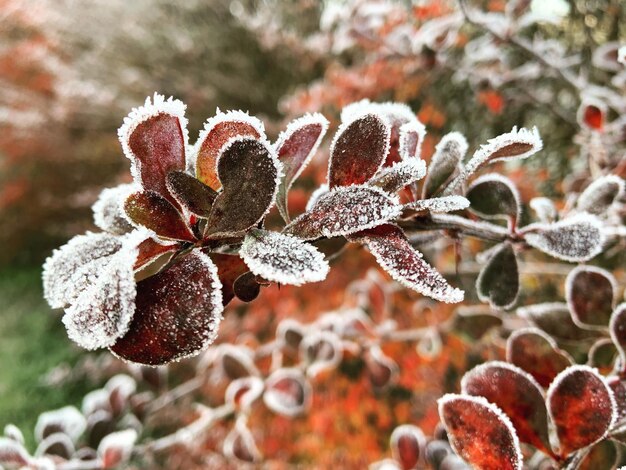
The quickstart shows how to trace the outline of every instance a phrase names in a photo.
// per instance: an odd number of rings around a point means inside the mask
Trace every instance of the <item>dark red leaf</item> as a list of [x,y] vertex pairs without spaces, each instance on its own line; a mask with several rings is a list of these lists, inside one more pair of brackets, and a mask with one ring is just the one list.
[[233,284],[233,291],[237,298],[245,302],[250,302],[256,299],[260,292],[260,285],[257,281],[257,277],[253,272],[248,271],[238,277]]
[[522,457],[518,439],[510,420],[497,407],[481,397],[448,394],[438,400],[440,417],[447,430],[451,445],[455,452],[477,469],[484,470],[522,470]]
[[[50,435],[40,442],[36,450],[35,455],[38,456],[48,455],[61,457],[62,459],[69,460],[73,455],[75,451],[75,447],[68,435],[62,432],[58,432]],[[0,458],[0,465],[2,462]]]
[[444,136],[437,145],[434,153],[429,164],[427,176],[423,188],[422,195],[424,199],[429,198],[439,192],[440,188],[446,187],[444,184],[460,173],[461,163],[468,149],[468,144],[464,136],[457,132],[452,132]]
[[131,456],[134,444],[137,438],[137,432],[131,428],[123,431],[114,432],[104,437],[98,447],[98,454],[102,461],[102,465],[104,469],[119,468],[126,465]]
[[403,470],[408,470],[417,468],[418,463],[426,442],[423,432],[419,427],[412,425],[402,425],[395,428],[390,439],[391,450],[394,458],[400,465]]
[[[426,132],[425,126],[417,120],[401,124],[399,131],[399,152],[403,160],[414,159],[419,159],[422,145]],[[392,128],[392,148],[393,146],[393,133],[396,127],[395,124]]]
[[604,110],[598,106],[591,104],[583,105],[583,109],[581,113],[582,119],[583,124],[589,128],[595,130],[600,130],[604,127],[605,114]]
[[328,121],[321,114],[306,115],[291,122],[279,137],[276,143],[276,149],[279,160],[282,162],[284,175],[281,181],[277,198],[277,207],[285,220],[289,221],[288,206],[288,193],[293,183],[299,176],[315,153],[324,136],[328,126]]
[[137,283],[136,311],[127,334],[110,348],[115,354],[129,361],[150,365],[159,365],[197,354],[213,341],[217,333],[223,307],[222,302],[221,287],[216,268],[209,258],[197,249],[175,261],[168,269]]
[[220,345],[220,364],[222,371],[228,379],[233,380],[251,376],[258,376],[259,372],[253,360],[253,353],[249,348],[242,346],[238,346],[227,344]]
[[218,178],[218,160],[223,148],[230,139],[237,137],[250,137],[257,139],[264,137],[263,124],[257,119],[239,111],[231,111],[226,113],[221,113],[208,120],[194,148],[195,153],[196,175],[200,181],[216,191],[223,185],[222,177]]
[[224,187],[213,204],[207,223],[205,235],[211,238],[223,238],[241,234],[251,227],[257,224],[266,215],[274,201],[278,184],[278,180],[280,165],[273,152],[266,143],[250,138],[242,138],[230,142],[222,151],[217,162],[219,180]]
[[612,425],[617,413],[614,397],[610,388],[599,374],[587,366],[571,366],[556,377],[549,389],[547,401],[549,412],[556,429],[560,444],[561,455],[565,455],[594,443],[604,437]]
[[134,270],[140,270],[142,269],[162,256],[168,253],[172,255],[182,246],[178,243],[162,243],[152,238],[145,238],[137,247],[138,251],[138,255],[134,265]]
[[535,328],[524,328],[514,332],[507,340],[507,348],[506,353],[507,361],[519,367],[531,375],[544,387],[548,387],[555,377],[573,363],[568,354],[558,348],[553,339],[540,330]]
[[153,191],[144,191],[131,194],[126,200],[124,204],[124,208],[128,216],[135,224],[143,226],[151,230],[158,235],[165,238],[189,241],[194,241],[195,238],[189,227],[184,222],[180,213],[168,200]]
[[390,139],[390,128],[387,122],[375,114],[366,114],[340,127],[331,146],[328,179],[330,189],[336,186],[346,186],[365,183],[375,175],[384,162],[389,151]]
[[171,172],[167,176],[167,187],[171,193],[181,206],[186,209],[191,213],[204,218],[208,217],[213,203],[218,194],[215,191],[192,176],[182,171]]
[[369,182],[368,185],[379,187],[389,193],[394,193],[399,191],[410,184],[422,179],[426,173],[425,161],[417,159],[410,159],[404,161],[396,162],[391,166],[382,168]]
[[493,361],[476,367],[465,374],[461,383],[463,393],[476,396],[481,396],[497,406],[509,417],[518,434],[520,441],[530,444],[550,455],[551,449],[548,431],[548,417],[542,389],[534,378],[521,369],[505,362]]
[[566,280],[566,296],[573,320],[578,326],[589,328],[606,328],[609,323],[614,303],[616,287],[616,282],[613,276],[607,271],[600,268],[588,266],[579,266],[570,272]]
[[615,309],[610,320],[610,332],[611,338],[617,347],[620,354],[622,370],[626,370],[626,303],[620,303]]
[[483,302],[488,302],[493,308],[500,309],[509,309],[515,304],[519,291],[519,274],[516,254],[513,248],[512,244],[504,242],[490,257],[478,276],[476,283],[476,288],[478,296]]
[[262,395],[264,388],[264,381],[258,377],[253,376],[249,376],[233,380],[228,386],[225,393],[225,402],[244,410],[248,410],[254,401]]
[[610,374],[614,368],[615,360],[618,352],[614,343],[609,338],[602,338],[595,342],[588,351],[588,359],[587,364],[592,367],[597,368],[601,374]]
[[584,330],[577,326],[573,321],[567,304],[558,302],[531,305],[517,309],[517,314],[521,317],[528,320],[544,332],[558,340],[577,341],[597,337],[601,334],[596,331],[592,331]]
[[359,241],[365,244],[381,266],[398,282],[408,288],[440,301],[451,303],[456,303],[463,300],[463,291],[451,287],[443,277],[427,263],[424,260],[422,254],[413,249],[402,230],[395,225],[385,224],[372,229],[360,232],[352,236],[350,240]]
[[217,267],[218,273],[222,286],[222,296],[224,307],[235,297],[233,286],[237,278],[248,271],[248,268],[241,258],[236,255],[232,255],[216,253],[207,253]]

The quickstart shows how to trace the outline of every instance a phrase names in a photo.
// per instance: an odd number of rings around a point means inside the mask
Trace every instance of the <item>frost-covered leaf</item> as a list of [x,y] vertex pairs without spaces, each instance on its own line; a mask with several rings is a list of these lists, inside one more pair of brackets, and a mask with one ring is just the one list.
[[375,389],[381,389],[389,385],[395,378],[399,370],[398,364],[389,357],[384,354],[380,348],[376,346],[372,346],[369,350],[365,358],[365,361],[367,376],[370,382]]
[[102,462],[102,466],[106,469],[113,468],[117,468],[126,465],[130,458],[137,437],[137,433],[133,428],[109,434],[102,439],[98,446],[97,452]]
[[137,283],[136,310],[128,332],[110,348],[116,355],[129,361],[149,365],[159,365],[197,354],[208,346],[216,337],[223,310],[221,288],[216,268],[208,256],[198,250],[194,250],[188,254],[179,258],[170,267],[151,277]]
[[[136,289],[134,267],[138,251],[132,242],[125,246],[116,253],[107,258],[107,263],[94,265],[96,271],[72,278],[76,285],[84,283],[85,287],[77,296],[66,310],[62,320],[66,328],[69,338],[82,347],[88,349],[94,349],[112,346],[119,338],[127,332],[135,311],[135,303]],[[81,274],[80,270],[76,273]]]
[[168,174],[166,181],[168,189],[181,206],[194,215],[205,218],[209,216],[212,205],[218,194],[211,188],[192,176],[182,171],[176,171]]
[[397,197],[389,195],[379,188],[357,185],[359,186],[339,187],[321,195],[311,209],[298,217],[285,227],[284,232],[305,240],[311,240],[322,237],[329,237],[343,236],[380,225],[399,216],[402,208],[399,204]]
[[624,194],[625,190],[625,184],[623,179],[615,175],[607,175],[599,178],[592,182],[583,192],[579,197],[576,206],[578,210],[597,215],[605,214],[610,206]]
[[111,404],[109,400],[110,392],[104,388],[91,391],[84,396],[82,402],[81,409],[84,416],[88,417],[98,411],[103,410],[107,412],[111,412]]
[[607,107],[604,103],[596,99],[590,98],[585,98],[577,113],[577,119],[582,127],[596,131],[602,130],[606,119]]
[[280,184],[277,199],[277,207],[285,220],[289,221],[288,208],[288,193],[293,183],[300,175],[316,152],[328,128],[328,121],[322,114],[316,113],[303,116],[289,123],[285,131],[280,134],[275,145],[275,149],[279,159],[282,163],[284,174]]
[[404,205],[404,209],[409,209],[415,211],[428,211],[432,213],[444,213],[457,211],[465,209],[470,206],[470,201],[463,196],[455,195],[448,196],[438,197],[428,199],[424,199],[411,202]]
[[141,185],[146,191],[154,191],[174,204],[177,203],[166,188],[166,175],[172,171],[186,169],[186,156],[185,151],[188,139],[187,128],[187,120],[184,116],[186,107],[180,100],[166,99],[162,96],[155,93],[152,102],[148,96],[143,107],[134,108],[126,118],[118,134],[125,156],[131,160],[131,170],[135,182]]
[[13,424],[7,424],[4,428],[4,436],[17,442],[24,445],[25,440],[23,434],[19,428]]
[[553,202],[549,199],[545,197],[537,197],[532,199],[531,199],[529,204],[535,213],[540,222],[546,223],[550,223],[555,221],[558,214],[555,206]]
[[516,187],[510,179],[496,173],[490,173],[477,178],[469,187],[466,194],[467,199],[470,201],[470,210],[481,217],[489,219],[506,218],[511,218],[518,219],[521,209],[520,197]]
[[105,259],[101,262],[106,263],[106,258],[119,251],[122,246],[122,238],[106,233],[100,233],[96,234],[88,232],[84,235],[75,236],[67,244],[56,250],[52,254],[46,261],[43,267],[43,279],[44,297],[52,308],[61,308],[73,301],[76,295],[76,288],[72,279],[77,270],[88,264]]
[[558,374],[573,364],[573,360],[565,351],[561,350],[553,339],[542,331],[536,328],[524,328],[514,331],[507,340],[506,353],[507,361],[519,367],[534,377],[541,386],[548,387]]
[[250,376],[233,380],[228,386],[225,393],[225,402],[238,407],[245,411],[249,410],[254,401],[261,397],[264,389],[264,381],[258,377]]
[[440,301],[448,303],[457,303],[463,300],[464,294],[461,290],[451,287],[443,277],[423,259],[423,255],[412,247],[402,230],[395,225],[388,224],[353,235],[353,239],[366,245],[382,268],[390,274],[393,279],[408,288]]
[[22,444],[5,437],[0,437],[0,465],[9,468],[21,468],[29,464],[31,458],[30,456]]
[[259,371],[254,362],[254,353],[250,348],[239,345],[226,344],[220,345],[219,350],[220,365],[222,373],[231,380],[235,380],[240,378],[260,375]]
[[445,135],[440,141],[435,148],[435,152],[431,159],[423,189],[423,198],[429,198],[436,194],[441,187],[455,175],[459,171],[461,163],[468,149],[468,145],[467,141],[463,135],[457,132],[452,132]]
[[476,282],[476,288],[479,299],[484,302],[488,302],[494,308],[509,309],[515,304],[519,291],[519,275],[517,258],[512,244],[505,242],[492,254],[487,263],[480,272]]
[[569,273],[565,281],[567,301],[574,323],[583,328],[596,328],[605,329],[609,323],[615,302],[617,291],[617,282],[611,273],[603,269],[592,266],[578,266]]
[[626,303],[620,303],[615,309],[610,320],[609,329],[612,340],[617,347],[621,358],[622,370],[626,370]]
[[538,449],[550,454],[551,450],[548,431],[548,415],[544,400],[543,391],[533,377],[523,370],[505,362],[491,361],[474,368],[465,374],[461,382],[462,393],[482,397],[499,407],[510,419],[518,434],[520,441],[533,445]]
[[297,321],[291,318],[286,318],[278,324],[276,332],[276,338],[284,343],[288,347],[294,350],[298,350],[301,341],[306,334],[306,327]]
[[192,151],[191,169],[195,169],[196,175],[200,181],[215,190],[219,190],[223,183],[218,176],[218,160],[224,146],[232,139],[236,137],[250,137],[256,139],[265,139],[265,133],[263,123],[255,117],[241,111],[229,111],[224,113],[218,112],[215,116],[207,120]]
[[605,237],[602,231],[602,224],[596,217],[585,213],[581,213],[553,224],[533,224],[525,227],[525,240],[531,246],[553,257],[567,261],[576,262],[588,261],[601,252]]
[[[616,422],[623,424],[626,417],[626,382],[622,381],[619,376],[613,375],[606,378],[607,382],[609,386],[613,392],[617,407],[618,417]],[[619,440],[622,442],[624,442],[626,438],[626,434],[623,434],[622,439]],[[626,433],[626,429],[623,429],[623,432]],[[616,433],[612,432],[611,434],[613,435]]]
[[308,376],[313,377],[317,376],[321,372],[333,369],[337,367],[341,361],[342,357],[342,351],[340,338],[335,333],[328,331],[315,331],[306,335],[300,343],[300,354],[304,361],[307,367],[306,371]]
[[439,412],[440,417],[448,433],[450,443],[455,452],[477,469],[492,470],[522,470],[522,457],[519,441],[514,428],[509,419],[500,409],[483,398],[463,395],[447,394],[438,400]]
[[103,410],[99,410],[88,416],[87,423],[86,441],[89,446],[95,449],[105,436],[115,431],[116,425],[116,421],[110,412]]
[[433,468],[439,469],[445,458],[450,455],[454,455],[451,447],[447,440],[447,433],[444,426],[440,425],[443,430],[444,437],[442,438],[430,440],[426,445],[425,452],[425,458],[426,462],[430,463]]
[[233,290],[236,297],[244,302],[251,302],[257,298],[260,292],[260,285],[257,281],[257,277],[253,272],[248,271],[239,276],[235,281],[233,285]]
[[139,227],[144,227],[151,230],[159,236],[170,239],[188,241],[194,241],[195,237],[190,229],[184,221],[181,214],[172,203],[154,191],[142,191],[130,194],[124,203],[124,209],[129,219]]
[[565,303],[553,302],[555,303],[542,303],[519,308],[517,310],[517,315],[528,320],[540,329],[549,335],[559,340],[574,341],[591,338],[598,336],[598,332],[584,330],[579,327],[573,322],[568,305]]
[[368,183],[368,185],[378,187],[389,193],[394,193],[415,182],[423,178],[427,172],[424,160],[414,159],[409,159],[397,162],[391,166],[382,168]]
[[611,373],[614,367],[616,358],[618,354],[618,351],[614,343],[608,338],[601,338],[591,345],[587,354],[587,364],[592,367],[598,369],[600,373],[605,374]]
[[604,440],[594,445],[589,452],[584,458],[577,470],[587,470],[610,469],[616,468],[616,464],[618,463],[618,452],[616,448],[616,444],[610,440]]
[[268,408],[276,413],[289,417],[294,417],[306,412],[311,403],[311,387],[310,385],[300,370],[295,368],[283,368],[275,371],[265,380],[265,391],[263,395],[263,401]]
[[402,125],[399,130],[399,151],[400,157],[404,160],[416,159],[420,158],[422,145],[426,134],[426,128],[420,121],[415,120]]
[[548,409],[556,430],[559,440],[561,453],[566,455],[574,451],[587,446],[605,437],[608,431],[612,426],[617,414],[616,404],[611,390],[604,379],[595,370],[585,366],[576,365],[570,367],[558,375],[552,383],[548,391],[547,399]]
[[276,282],[281,284],[300,285],[311,282],[318,282],[326,278],[329,270],[329,266],[324,257],[315,247],[302,241],[296,237],[258,229],[254,229],[247,234],[241,247],[239,254],[253,273],[269,281]]
[[246,416],[240,416],[237,420],[235,426],[226,437],[223,444],[223,453],[228,458],[234,458],[243,462],[252,463],[260,461],[262,457],[260,452],[254,440],[254,438],[246,423]]
[[240,257],[235,255],[222,254],[218,253],[208,253],[211,259],[217,267],[219,279],[222,285],[222,296],[224,307],[235,297],[233,286],[238,277],[247,272],[248,272],[248,267]]
[[375,175],[384,162],[389,151],[390,141],[390,126],[384,118],[376,114],[366,114],[340,126],[331,145],[328,178],[329,187],[357,185],[365,183]]
[[390,445],[393,457],[401,466],[402,470],[409,470],[417,467],[419,461],[424,449],[426,442],[425,436],[420,428],[413,425],[407,424],[396,427],[392,433],[390,439]]
[[73,406],[67,406],[58,409],[41,413],[38,417],[34,432],[36,440],[40,442],[53,433],[62,432],[69,436],[75,443],[86,429],[86,422],[85,418],[79,410]]
[[39,443],[34,455],[38,457],[46,455],[57,456],[67,460],[71,458],[75,452],[75,448],[74,444],[68,435],[62,432],[58,432],[49,435]]
[[543,145],[541,138],[536,127],[531,130],[524,128],[518,130],[515,126],[511,132],[503,134],[490,140],[487,144],[481,146],[472,156],[465,168],[465,175],[471,175],[483,166],[499,161],[504,161],[514,159],[522,159],[530,157],[542,149]]
[[160,258],[165,255],[173,256],[176,251],[181,248],[181,244],[177,242],[167,242],[148,236],[137,245],[137,256],[134,267],[135,270],[140,270],[147,267]]
[[104,386],[105,390],[109,393],[109,398],[110,408],[115,416],[120,416],[128,407],[130,398],[136,391],[137,387],[137,383],[134,378],[126,374],[117,374],[109,379]]
[[328,185],[322,184],[321,186],[314,190],[309,199],[305,208],[305,211],[310,211],[315,205],[320,197],[325,194],[329,192]]
[[281,170],[281,164],[267,142],[257,140],[249,138],[236,138],[226,144],[218,158],[217,166],[218,176],[223,188],[213,204],[207,223],[205,234],[211,238],[221,238],[240,234],[256,224],[265,217],[276,197]]
[[97,200],[92,207],[95,225],[105,231],[117,235],[122,235],[133,230],[133,226],[129,222],[124,213],[123,204],[127,197],[132,193],[137,191],[137,185],[133,184],[123,184],[115,187],[103,189]]

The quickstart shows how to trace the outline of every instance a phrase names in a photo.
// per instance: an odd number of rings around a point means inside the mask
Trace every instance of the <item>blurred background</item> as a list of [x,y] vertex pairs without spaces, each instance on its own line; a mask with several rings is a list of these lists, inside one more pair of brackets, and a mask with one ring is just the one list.
[[[59,319],[43,302],[40,287],[41,263],[50,252],[75,234],[94,229],[90,207],[102,189],[130,180],[128,160],[122,155],[116,132],[126,114],[156,91],[186,102],[191,140],[216,109],[243,109],[263,119],[272,141],[290,119],[310,111],[322,112],[336,125],[341,107],[358,99],[395,100],[409,104],[430,132],[423,154],[427,159],[440,136],[454,129],[467,135],[471,149],[514,126],[538,126],[546,146],[541,158],[508,169],[508,174],[519,186],[525,202],[540,193],[559,199],[586,171],[586,135],[576,114],[582,102],[589,99],[604,102],[611,126],[597,151],[603,154],[597,165],[626,176],[623,154],[624,122],[618,118],[625,110],[626,73],[617,61],[617,45],[626,39],[626,7],[621,0],[486,0],[465,2],[479,11],[486,27],[469,22],[456,2],[443,0],[237,0],[134,0],[0,0],[0,424],[11,422],[31,428],[39,411],[78,401],[94,384],[79,379],[55,386],[61,376],[87,355],[71,346]],[[296,210],[325,173],[325,149],[294,191]],[[499,17],[513,20],[517,29],[512,32],[532,46],[529,51],[510,41]],[[570,72],[587,81],[582,87],[570,78]]]

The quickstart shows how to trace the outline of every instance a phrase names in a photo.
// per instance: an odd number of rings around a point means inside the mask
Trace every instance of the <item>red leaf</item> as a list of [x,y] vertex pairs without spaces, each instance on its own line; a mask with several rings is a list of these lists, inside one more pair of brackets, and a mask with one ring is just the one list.
[[234,298],[234,293],[233,286],[237,278],[248,271],[248,267],[239,256],[216,253],[207,253],[210,257],[218,269],[218,273],[222,286],[222,296],[224,307]]
[[507,346],[506,355],[507,361],[519,367],[530,374],[544,387],[548,387],[557,375],[571,365],[573,361],[566,352],[559,349],[555,341],[541,330],[534,328],[524,328],[514,332],[507,340]]
[[601,107],[597,105],[591,104],[586,104],[585,106],[584,104],[580,113],[581,119],[583,124],[587,127],[594,130],[602,130],[604,126],[605,114],[605,110]]
[[218,175],[223,188],[213,204],[207,223],[205,235],[211,238],[220,238],[239,235],[258,223],[266,215],[275,199],[280,171],[280,164],[272,150],[263,142],[247,137],[230,141],[224,148],[218,160]]
[[238,277],[233,284],[233,290],[236,297],[244,302],[251,302],[257,298],[260,292],[260,285],[257,281],[257,276],[251,272],[246,272]]
[[168,173],[166,182],[169,190],[180,205],[191,213],[204,218],[208,217],[213,203],[218,194],[215,191],[192,176],[182,171]]
[[277,413],[289,417],[297,416],[305,412],[310,405],[311,399],[311,388],[300,370],[295,368],[276,369],[267,379],[265,383],[265,391],[263,397],[264,402],[268,408]]
[[603,269],[590,266],[579,266],[569,273],[566,280],[566,295],[572,318],[577,325],[586,328],[604,328],[608,326],[613,308],[617,284],[612,274]]
[[263,125],[258,119],[240,111],[230,111],[226,113],[219,113],[207,121],[194,147],[196,174],[199,180],[216,191],[222,186],[223,182],[218,176],[218,160],[224,146],[232,139],[236,137],[251,137],[255,139],[260,139],[265,137]]
[[570,367],[558,375],[549,388],[547,402],[550,415],[555,426],[561,447],[560,451],[563,456],[593,443],[605,437],[616,417],[617,413],[615,401],[611,390],[605,381],[595,370],[588,367],[575,365]]
[[350,240],[363,242],[375,257],[378,263],[399,283],[422,294],[447,303],[457,303],[463,300],[463,291],[450,286],[442,276],[424,260],[422,254],[413,249],[403,231],[395,225],[385,224],[375,228],[358,233],[352,236]]
[[521,369],[504,362],[492,361],[476,367],[464,375],[461,383],[462,393],[477,396],[481,396],[497,406],[509,417],[518,434],[520,441],[530,444],[550,455],[551,450],[548,432],[548,418],[542,389],[534,378]]
[[448,394],[438,400],[439,408],[439,414],[446,429],[452,446],[455,452],[477,469],[484,470],[522,470],[522,457],[518,439],[514,429],[509,419],[500,409],[483,398],[451,394]]
[[137,247],[138,255],[133,268],[137,271],[145,267],[166,253],[174,254],[182,245],[178,243],[162,243],[150,237],[141,241]]
[[394,429],[390,439],[392,454],[395,460],[400,463],[402,470],[408,470],[417,468],[420,456],[423,452],[426,441],[423,432],[419,427],[412,425],[401,425]]
[[387,122],[375,114],[366,114],[340,127],[331,146],[328,179],[330,189],[336,186],[346,186],[365,183],[375,175],[384,162],[389,151],[390,139],[390,128]]
[[126,200],[124,204],[124,208],[128,217],[137,225],[146,227],[161,237],[178,240],[191,241],[195,241],[195,237],[189,228],[184,222],[180,213],[168,200],[153,191],[143,191],[131,194]]
[[398,373],[398,365],[390,358],[384,354],[378,346],[372,346],[369,350],[369,354],[366,355],[365,360],[368,378],[370,382],[375,389],[380,389],[389,385]]
[[221,288],[216,268],[209,257],[197,250],[180,258],[167,269],[137,284],[136,311],[128,332],[109,349],[117,355],[129,361],[150,365],[159,365],[197,354],[209,345],[215,339],[223,310]]

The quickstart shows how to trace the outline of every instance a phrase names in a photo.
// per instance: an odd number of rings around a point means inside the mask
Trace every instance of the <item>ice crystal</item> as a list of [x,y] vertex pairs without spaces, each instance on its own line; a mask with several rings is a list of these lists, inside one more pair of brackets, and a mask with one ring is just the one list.
[[602,229],[602,224],[595,216],[585,213],[580,213],[558,222],[550,224],[531,224],[525,228],[525,240],[531,246],[558,259],[574,262],[587,261],[601,252],[605,238]]
[[56,410],[47,411],[39,415],[35,428],[34,434],[37,441],[41,441],[50,434],[56,432],[63,432],[69,436],[74,443],[82,435],[86,428],[87,424],[85,418],[75,406],[67,406]]
[[123,203],[130,194],[140,189],[139,185],[133,184],[123,184],[115,187],[103,189],[97,200],[92,207],[95,225],[101,229],[112,234],[121,235],[131,231],[133,227],[129,222],[123,209]]
[[404,205],[404,209],[409,209],[417,211],[422,211],[426,210],[433,213],[444,213],[462,210],[468,208],[470,204],[469,200],[462,196],[452,195],[450,196],[446,196],[427,199],[414,201]]
[[294,236],[261,230],[253,230],[247,234],[240,250],[240,255],[253,273],[267,280],[281,284],[300,285],[311,282],[317,282],[325,279],[330,269],[323,255],[313,246],[302,241]]
[[448,303],[457,303],[463,300],[464,292],[456,288],[451,287],[443,277],[423,259],[423,255],[412,247],[401,229],[393,225],[385,225],[375,229],[356,234],[355,239],[365,244],[382,268],[390,274],[393,279],[408,288],[440,301]]
[[586,212],[596,215],[604,214],[614,201],[619,200],[623,195],[625,191],[625,185],[624,181],[621,177],[614,175],[608,175],[599,178],[592,182],[581,194],[577,202],[577,209]]
[[389,195],[379,188],[362,185],[356,185],[345,187],[337,187],[321,195],[311,209],[298,217],[285,228],[285,232],[296,236],[304,240],[312,240],[323,236],[326,237],[343,236],[380,225],[399,216],[402,210],[397,197]]
[[465,174],[470,175],[482,166],[494,162],[512,159],[522,159],[530,157],[542,149],[543,145],[540,135],[536,127],[531,130],[524,128],[518,130],[515,126],[511,132],[503,134],[490,140],[487,144],[483,145],[475,152],[465,168]]
[[368,183],[367,185],[379,187],[385,191],[391,193],[395,193],[408,185],[421,179],[426,175],[426,166],[424,161],[419,159],[409,159],[397,162],[389,167],[383,167]]
[[549,199],[545,197],[536,197],[531,199],[529,204],[535,213],[540,222],[546,223],[550,223],[555,221],[558,214],[555,206],[553,202]]

